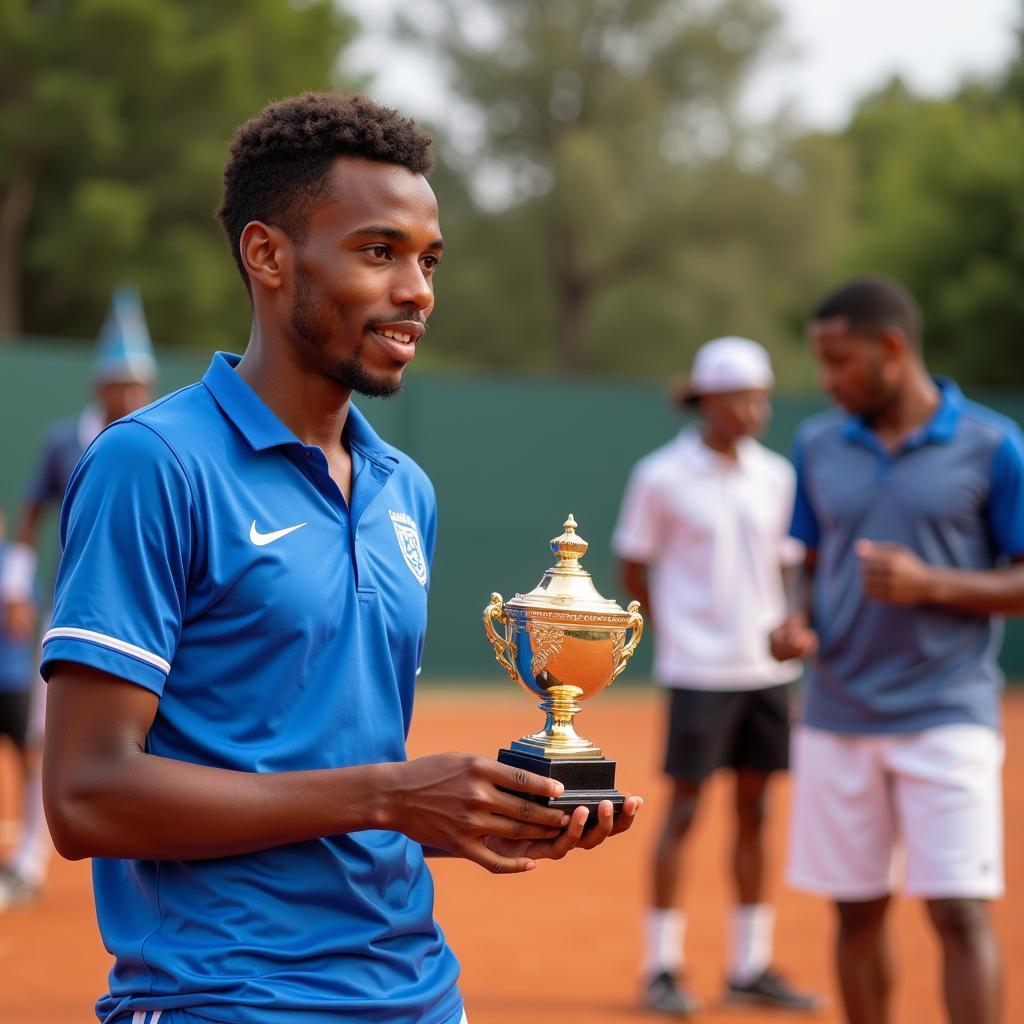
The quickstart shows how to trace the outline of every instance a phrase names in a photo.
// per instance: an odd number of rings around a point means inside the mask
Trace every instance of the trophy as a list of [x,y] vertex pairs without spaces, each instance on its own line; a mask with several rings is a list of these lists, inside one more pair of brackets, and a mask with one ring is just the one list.
[[547,714],[544,730],[518,739],[499,752],[497,761],[560,781],[566,789],[561,797],[551,798],[522,794],[530,800],[570,812],[577,806],[589,807],[588,826],[596,823],[598,802],[609,799],[618,814],[625,796],[614,788],[615,762],[604,757],[600,748],[576,733],[572,719],[582,709],[579,701],[595,696],[621,674],[644,633],[639,602],[633,600],[625,611],[614,601],[603,598],[579,563],[589,544],[576,533],[576,522],[571,513],[563,526],[563,534],[549,542],[559,561],[545,572],[538,586],[525,595],[518,594],[506,603],[498,593],[493,593],[482,617],[497,660],[513,679],[531,693],[544,698],[538,707]]

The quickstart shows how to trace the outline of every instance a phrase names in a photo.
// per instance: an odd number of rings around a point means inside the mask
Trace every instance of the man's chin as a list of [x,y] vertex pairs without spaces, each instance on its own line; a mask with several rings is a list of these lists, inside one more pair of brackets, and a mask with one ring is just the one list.
[[343,370],[342,377],[343,383],[353,391],[364,397],[377,398],[387,398],[395,396],[403,389],[403,375],[399,373],[374,373],[361,366],[354,367],[350,365]]
[[402,378],[391,380],[386,381],[378,380],[358,386],[353,386],[353,390],[363,397],[380,398],[388,398],[396,396],[401,392],[403,385]]
[[403,383],[403,370],[371,370],[360,361],[350,359],[335,365],[329,375],[334,382],[342,387],[365,397],[386,398],[396,395],[401,391]]

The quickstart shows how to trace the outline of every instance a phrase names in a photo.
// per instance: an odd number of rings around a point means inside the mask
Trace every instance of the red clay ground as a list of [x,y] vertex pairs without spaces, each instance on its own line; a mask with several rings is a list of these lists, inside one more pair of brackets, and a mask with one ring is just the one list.
[[[578,719],[579,728],[619,760],[619,787],[644,794],[648,801],[633,832],[596,851],[542,866],[528,876],[496,878],[470,863],[435,861],[439,919],[463,964],[462,987],[472,1024],[519,1024],[528,1019],[564,1024],[649,1024],[654,1019],[636,1010],[637,972],[648,859],[665,794],[657,766],[661,748],[660,703],[650,691],[601,694]],[[0,1024],[76,1024],[93,1020],[90,1007],[102,986],[108,961],[99,941],[92,909],[87,865],[56,861],[43,900],[34,907],[0,917]],[[756,1011],[727,1012],[714,1008],[723,975],[728,895],[726,863],[728,851],[727,785],[716,783],[709,793],[696,838],[695,859],[690,873],[688,950],[695,987],[713,1006],[701,1019],[711,1024],[764,1024],[786,1018]],[[526,695],[496,681],[491,689],[429,691],[421,696],[410,746],[413,754],[453,749],[490,753],[541,721]],[[1024,807],[1024,693],[1017,692],[1006,703],[1007,764],[1006,789],[1008,896],[995,910],[1007,961],[1007,1021],[1024,1021]],[[840,1024],[830,965],[831,921],[826,904],[778,886],[777,961],[798,984],[826,992],[830,1007],[815,1020]],[[936,1024],[943,1019],[938,996],[938,956],[919,905],[900,903],[893,914],[900,968],[894,1020],[900,1024]],[[770,843],[774,864],[781,866],[788,788],[783,780],[776,786]]]

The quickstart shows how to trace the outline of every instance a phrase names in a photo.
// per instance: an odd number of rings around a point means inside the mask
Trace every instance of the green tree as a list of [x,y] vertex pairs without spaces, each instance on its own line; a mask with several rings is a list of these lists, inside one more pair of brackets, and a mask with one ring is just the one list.
[[765,0],[599,0],[421,0],[405,31],[440,57],[449,73],[454,106],[441,131],[452,176],[437,179],[452,254],[439,283],[444,298],[435,317],[439,345],[447,354],[477,361],[555,366],[571,372],[597,368],[651,373],[681,368],[694,348],[713,334],[748,331],[800,361],[787,336],[787,319],[817,285],[840,239],[846,169],[842,149],[820,139],[794,145],[782,123],[749,131],[736,111],[740,87],[771,41],[777,18]]
[[1024,232],[1024,102],[1018,91],[972,82],[949,100],[922,99],[895,81],[861,103],[845,135],[858,168],[857,237],[844,263],[850,272],[887,271],[907,284],[923,306],[929,362],[935,369],[954,374],[973,384],[1024,386],[1024,367],[1017,355],[1024,331]]
[[338,58],[354,34],[352,19],[330,0],[250,0],[242,5],[209,0],[3,0],[0,13],[0,337],[21,331],[89,336],[95,333],[114,282],[127,276],[140,283],[153,335],[159,340],[203,343],[245,335],[247,322],[240,282],[214,217],[227,141],[235,127],[273,97],[338,85]]

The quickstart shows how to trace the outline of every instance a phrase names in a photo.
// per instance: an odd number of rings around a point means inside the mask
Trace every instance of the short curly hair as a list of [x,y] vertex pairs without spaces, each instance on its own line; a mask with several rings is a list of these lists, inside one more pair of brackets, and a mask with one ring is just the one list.
[[297,243],[304,239],[310,211],[328,195],[328,172],[337,156],[351,156],[400,165],[416,173],[427,174],[433,166],[432,139],[410,119],[363,96],[318,92],[306,93],[270,103],[260,113],[240,126],[231,141],[218,217],[226,233],[232,253],[246,286],[251,288],[239,250],[240,235],[249,222],[257,219],[281,228]]
[[853,329],[876,333],[890,327],[896,327],[903,331],[912,347],[918,350],[922,350],[922,316],[919,306],[908,290],[899,282],[886,276],[875,274],[852,279],[830,292],[813,310],[810,317],[811,321],[843,317]]

